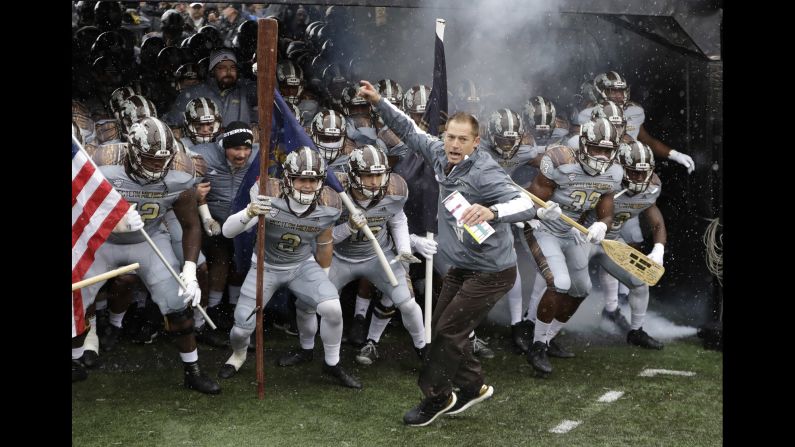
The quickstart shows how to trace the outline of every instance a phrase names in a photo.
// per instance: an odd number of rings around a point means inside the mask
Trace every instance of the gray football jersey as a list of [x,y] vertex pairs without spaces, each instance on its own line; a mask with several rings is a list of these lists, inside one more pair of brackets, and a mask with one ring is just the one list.
[[[543,157],[540,166],[541,174],[553,181],[557,186],[553,193],[551,200],[559,204],[564,214],[575,220],[579,220],[582,214],[594,208],[601,195],[619,190],[623,174],[623,168],[617,163],[612,164],[605,173],[592,176],[586,173],[582,168],[573,150],[567,146],[558,145],[549,148]],[[541,221],[543,226],[553,233],[561,236],[567,234],[570,230],[571,226],[560,219],[552,221]]]
[[492,148],[488,143],[484,143],[484,138],[481,141],[481,148],[493,158],[505,171],[509,176],[513,177],[514,172],[520,167],[528,163],[543,152],[544,147],[534,146],[524,144],[520,145],[516,153],[510,159],[506,159]]
[[[270,178],[267,195],[272,197],[271,202],[272,209],[266,221],[265,260],[268,265],[278,268],[292,268],[313,255],[313,243],[321,232],[333,226],[340,216],[341,208],[341,201],[337,193],[329,187],[325,186],[315,207],[308,216],[298,217],[289,210],[286,198],[281,196],[281,182],[277,179]],[[256,197],[260,188],[257,181],[250,190],[251,197]],[[255,253],[252,257],[252,262],[256,262]]]
[[[614,213],[613,222],[606,235],[606,239],[615,240],[619,238],[622,228],[627,221],[638,216],[644,211],[655,204],[661,193],[661,181],[657,175],[653,174],[648,187],[645,192],[632,195],[630,192],[626,192],[614,200]],[[597,219],[593,209],[586,214],[584,221],[585,227],[591,224]]]
[[626,133],[631,136],[635,140],[637,140],[639,130],[645,119],[645,113],[643,108],[639,105],[633,102],[628,102],[624,110],[624,115],[627,121],[626,129]]
[[[370,228],[384,252],[390,251],[394,245],[386,225],[391,218],[402,210],[408,198],[408,188],[404,179],[396,173],[392,173],[383,198],[374,206],[366,210],[361,209],[365,214]],[[335,255],[349,261],[360,262],[376,256],[371,243],[362,230],[334,246]],[[342,212],[337,224],[348,222],[350,214],[346,207]],[[349,181],[346,175],[337,173],[338,178],[347,191]]]
[[[163,180],[149,184],[142,185],[131,179],[125,171],[124,166],[116,165],[108,165],[98,167],[102,173],[118,192],[131,204],[136,203],[136,208],[144,223],[144,230],[151,236],[161,231],[165,214],[172,208],[174,203],[182,192],[193,187],[194,177],[190,174],[172,169],[167,174]],[[116,244],[132,244],[144,242],[145,238],[138,232],[131,232],[127,233],[111,233],[107,241]]]

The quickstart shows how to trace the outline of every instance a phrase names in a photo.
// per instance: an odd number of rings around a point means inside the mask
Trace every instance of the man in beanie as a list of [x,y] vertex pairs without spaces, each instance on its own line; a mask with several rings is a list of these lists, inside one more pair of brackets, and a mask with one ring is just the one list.
[[199,97],[208,97],[220,106],[225,126],[234,121],[241,121],[245,123],[257,122],[257,115],[252,107],[256,106],[256,85],[251,81],[239,79],[237,59],[231,49],[221,48],[213,51],[210,56],[208,77],[204,82],[181,90],[169,111],[163,118],[172,128],[181,125],[184,117],[183,113],[187,104],[191,99]]
[[208,259],[209,275],[209,292],[208,313],[221,327],[230,328],[232,322],[231,307],[228,312],[223,312],[218,308],[229,278],[229,303],[232,307],[237,301],[244,273],[236,276],[229,268],[233,259],[233,241],[220,234],[221,225],[231,213],[232,202],[259,148],[255,142],[251,128],[246,122],[234,121],[226,125],[216,141],[194,146],[192,150],[202,155],[207,165],[204,180],[209,183],[209,190],[204,198],[207,206],[200,207],[200,217],[205,230],[202,245],[202,249]]

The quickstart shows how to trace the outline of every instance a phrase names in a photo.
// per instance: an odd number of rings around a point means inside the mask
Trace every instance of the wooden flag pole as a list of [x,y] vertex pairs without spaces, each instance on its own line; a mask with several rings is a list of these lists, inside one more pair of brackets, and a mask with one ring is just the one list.
[[[275,78],[277,59],[278,22],[273,19],[261,18],[257,20],[258,25],[257,48],[256,52],[257,64],[257,83],[258,105],[260,159],[259,192],[265,195],[267,190],[270,153],[271,128],[274,99]],[[256,353],[255,357],[258,400],[264,399],[264,350],[263,327],[263,300],[264,266],[265,216],[259,215],[258,221],[256,249],[257,261],[256,294]]]

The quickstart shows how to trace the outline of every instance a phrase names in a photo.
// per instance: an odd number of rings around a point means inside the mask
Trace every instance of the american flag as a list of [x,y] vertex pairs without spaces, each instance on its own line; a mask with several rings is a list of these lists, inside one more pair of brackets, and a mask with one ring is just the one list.
[[[115,226],[128,210],[130,205],[109,183],[73,136],[72,141],[72,283],[82,280],[94,260],[95,251],[103,244]],[[81,290],[72,291],[72,337],[80,335],[86,328]]]

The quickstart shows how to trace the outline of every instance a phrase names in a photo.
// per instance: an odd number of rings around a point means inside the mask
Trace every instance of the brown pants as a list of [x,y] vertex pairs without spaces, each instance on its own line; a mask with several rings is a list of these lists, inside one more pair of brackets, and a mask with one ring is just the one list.
[[426,362],[419,376],[418,384],[426,397],[445,395],[451,394],[453,383],[469,394],[477,392],[484,382],[480,363],[474,355],[469,335],[486,317],[490,310],[508,290],[512,288],[516,278],[516,266],[498,272],[481,272],[461,269],[453,267],[446,274],[440,295],[432,316],[432,341]]

